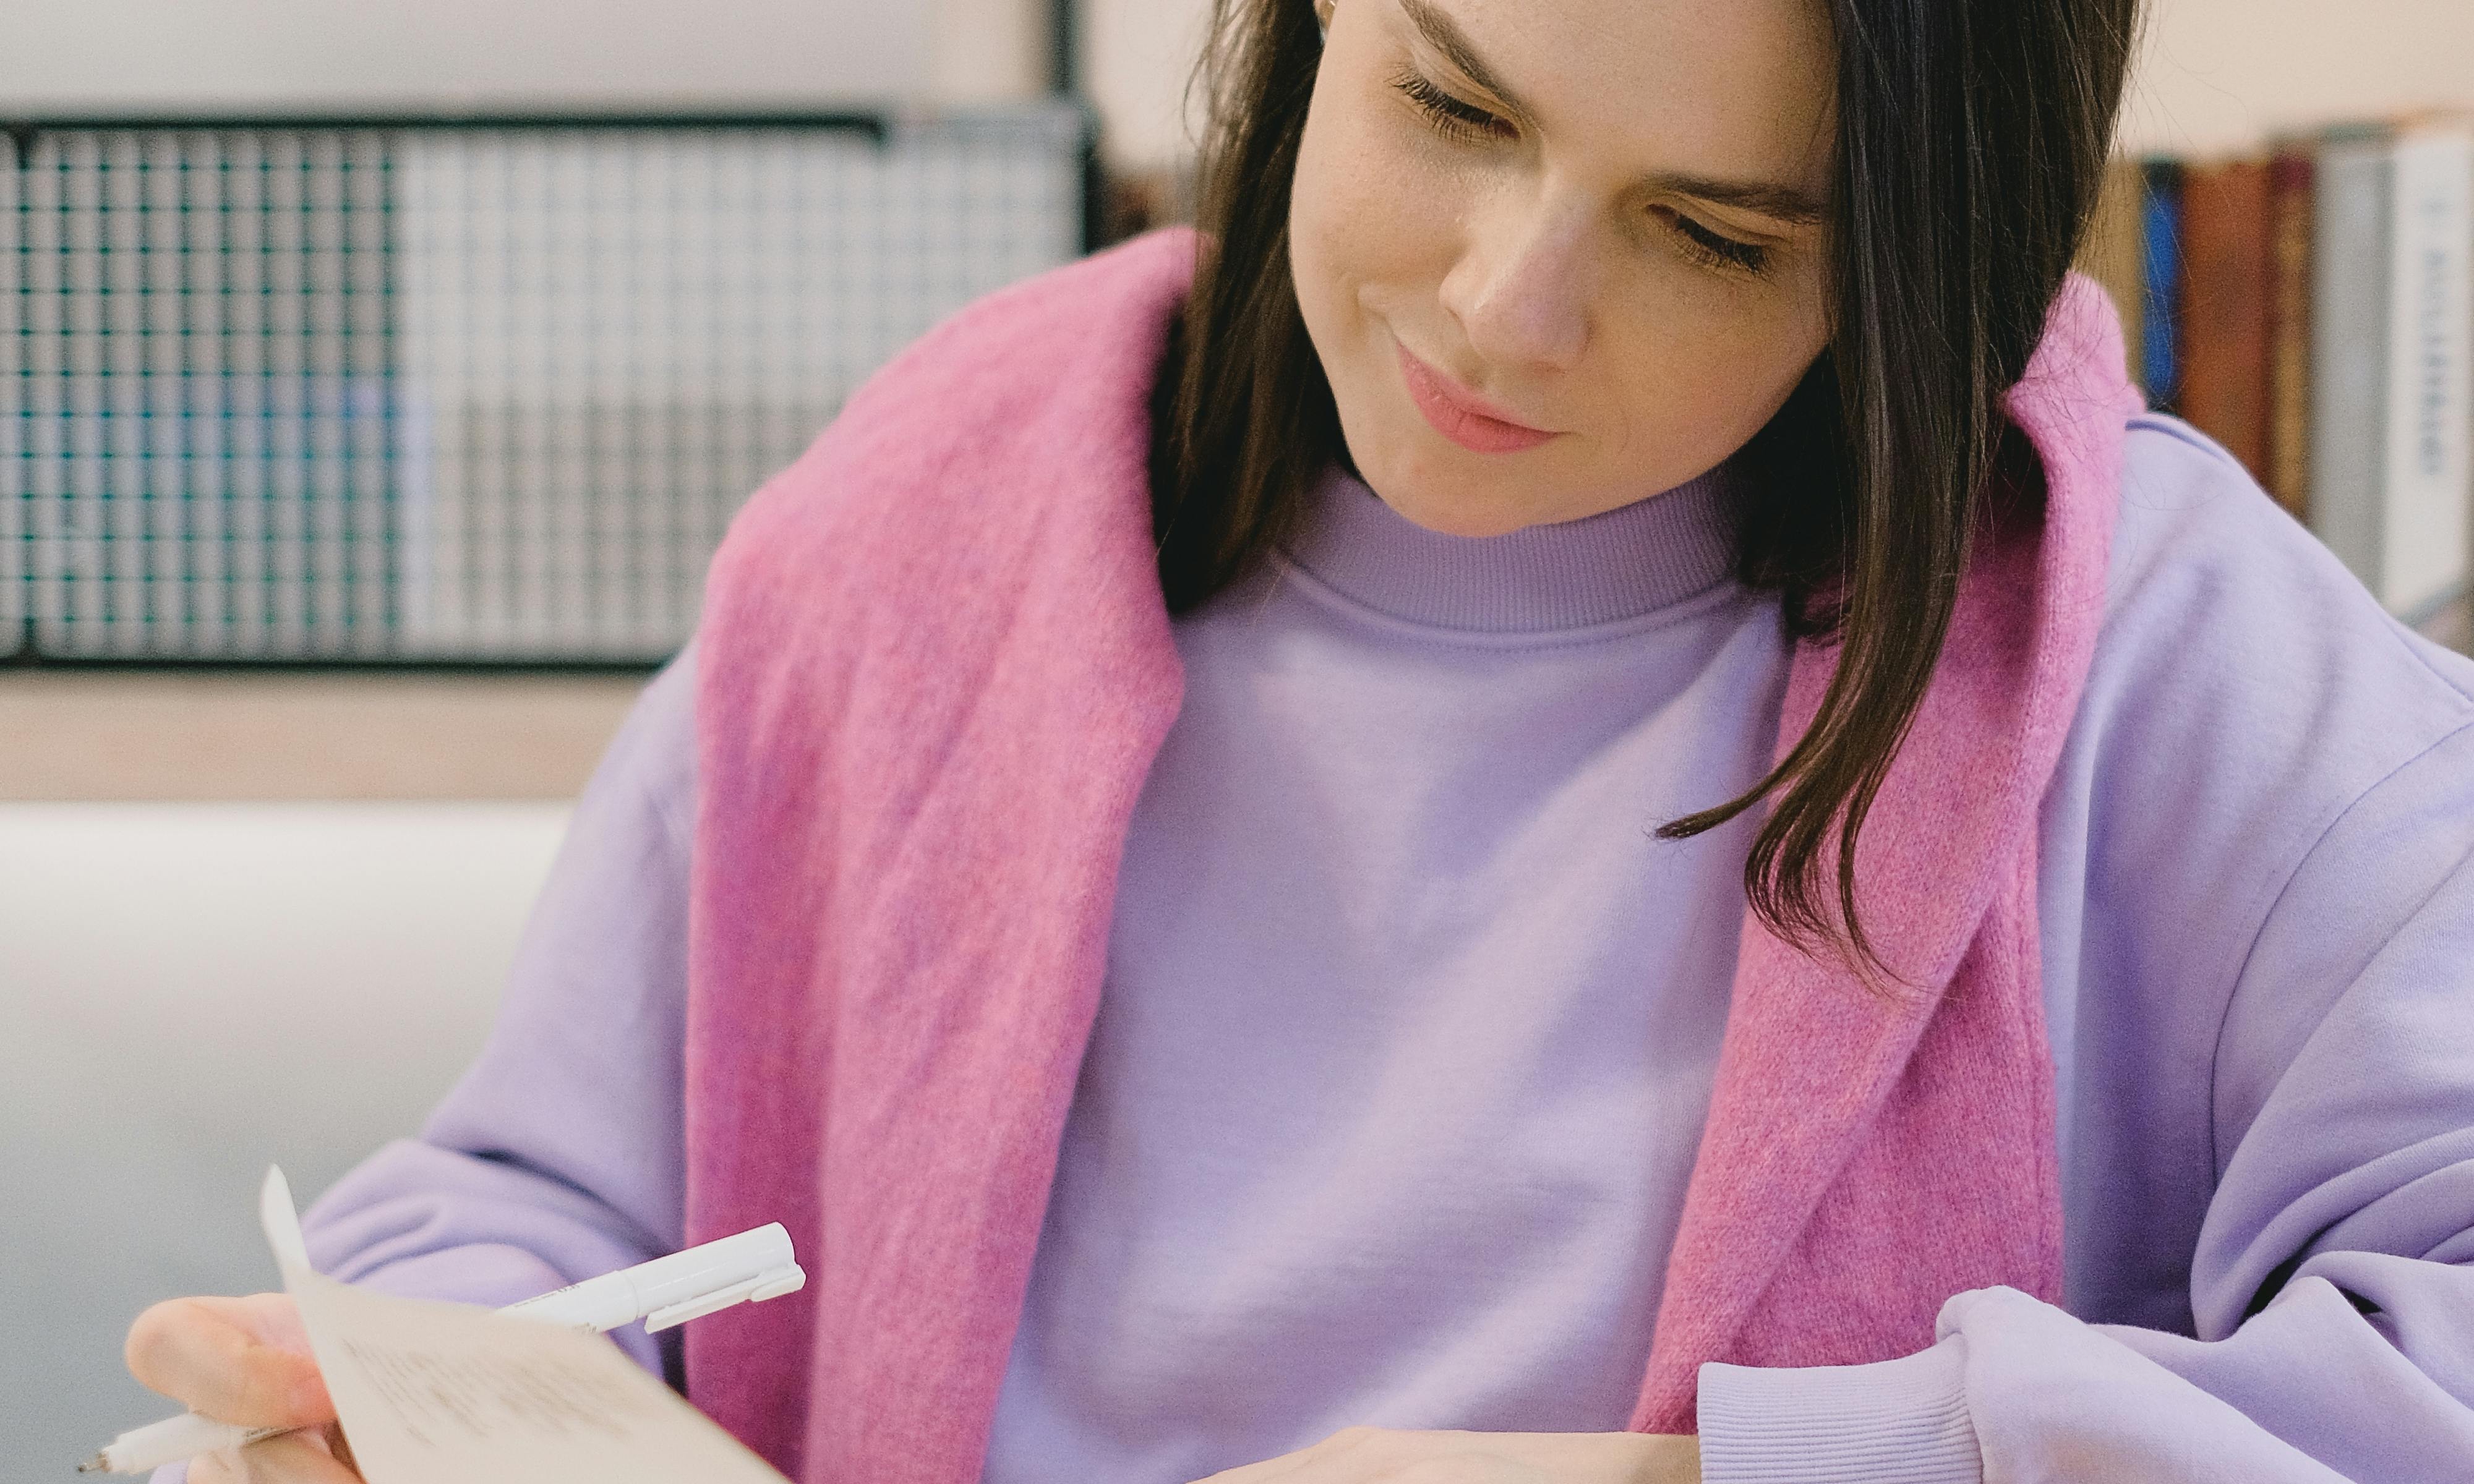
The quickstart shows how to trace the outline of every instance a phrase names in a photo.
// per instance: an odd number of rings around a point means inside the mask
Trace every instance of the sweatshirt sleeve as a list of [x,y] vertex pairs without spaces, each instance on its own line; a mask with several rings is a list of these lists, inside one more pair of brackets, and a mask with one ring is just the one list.
[[2008,1288],[1958,1295],[1945,1306],[1932,1351],[1885,1365],[1795,1372],[1705,1367],[1700,1398],[1706,1476],[1716,1481],[1920,1479],[2349,1481],[2386,1484],[2474,1478],[2474,727],[2455,733],[2372,789],[2310,852],[2254,946],[2224,1024],[2215,1078],[2223,1165],[2191,1271],[2196,1334],[2081,1321]]
[[[336,1182],[303,1215],[312,1259],[331,1276],[395,1292],[499,1305],[677,1249],[683,1231],[682,1052],[689,853],[693,784],[693,657],[684,653],[649,683],[588,784],[522,934],[492,1034],[476,1061],[414,1138],[388,1144]],[[650,1370],[667,1369],[658,1344],[632,1326],[612,1337]]]
[[[2091,935],[2077,1006],[2076,1074],[2107,1103],[2106,1117],[2080,1116],[2087,1185],[2071,1216],[2106,1266],[2074,1275],[2073,1307],[2136,1323],[2091,1323],[2005,1287],[1960,1294],[1945,1304],[1930,1351],[1882,1365],[1807,1371],[1705,1367],[1699,1396],[1706,1476],[1716,1481],[1833,1479],[2351,1481],[2375,1484],[2474,1479],[2474,715],[2467,666],[2390,624],[2298,530],[2255,536],[2244,504],[2219,505],[2185,449],[2148,467],[2194,470],[2171,501],[2177,552],[2157,565],[2181,593],[2138,618],[2148,675],[2103,697],[2115,749],[2084,867]],[[2161,528],[2163,508],[2125,518]]]
[[[683,1029],[689,855],[693,809],[693,655],[686,651],[648,684],[588,783],[522,933],[492,1033],[480,1055],[414,1137],[386,1144],[343,1176],[303,1212],[303,1229],[314,1266],[332,1277],[401,1295],[501,1305],[677,1250],[683,1239]],[[653,1337],[631,1326],[610,1337],[645,1368],[678,1384],[677,1329]],[[158,1471],[153,1484],[184,1484],[185,1465]]]
[[[682,655],[648,684],[588,783],[521,938],[493,1029],[481,1053],[414,1137],[386,1144],[334,1184],[303,1214],[312,1261],[329,1276],[400,1294],[501,1305],[674,1250],[682,1239],[682,1053],[689,829],[692,806],[692,656]],[[665,1372],[660,1347],[633,1327],[612,1337],[649,1370]]]

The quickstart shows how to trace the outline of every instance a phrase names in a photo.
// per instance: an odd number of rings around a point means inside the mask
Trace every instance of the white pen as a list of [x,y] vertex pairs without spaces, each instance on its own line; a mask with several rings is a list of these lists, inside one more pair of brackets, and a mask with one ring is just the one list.
[[[558,1324],[592,1332],[604,1332],[643,1319],[647,1332],[656,1332],[743,1302],[760,1302],[797,1291],[805,1283],[785,1227],[774,1223],[583,1281],[501,1308],[497,1313]],[[241,1426],[188,1413],[123,1433],[79,1468],[79,1472],[138,1473],[221,1448],[239,1447],[295,1429]]]

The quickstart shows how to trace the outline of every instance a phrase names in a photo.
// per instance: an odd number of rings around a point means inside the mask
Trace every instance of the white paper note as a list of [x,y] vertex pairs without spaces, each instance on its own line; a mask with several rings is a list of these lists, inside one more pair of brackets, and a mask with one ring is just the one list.
[[396,1297],[343,1284],[310,1270],[289,1190],[279,1169],[270,1169],[261,1196],[261,1218],[362,1475],[371,1484],[787,1484],[781,1475],[601,1336],[473,1306]]

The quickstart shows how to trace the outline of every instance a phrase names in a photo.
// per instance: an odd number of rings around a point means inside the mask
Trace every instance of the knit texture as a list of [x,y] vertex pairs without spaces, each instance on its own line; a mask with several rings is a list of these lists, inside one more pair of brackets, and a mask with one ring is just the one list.
[[[864,386],[805,455],[757,492],[715,559],[698,647],[699,800],[691,895],[686,1064],[688,1241],[780,1219],[813,1274],[807,1291],[686,1332],[688,1394],[756,1451],[805,1483],[963,1484],[977,1478],[1101,985],[1119,860],[1135,798],[1181,701],[1181,675],[1155,573],[1148,501],[1149,399],[1169,321],[1192,278],[1193,234],[1161,231],[982,299],[927,336]],[[1941,991],[1891,1005],[1768,941],[1749,915],[1719,1079],[1635,1426],[1688,1428],[1699,1363],[1835,1364],[1921,1351],[1944,1297],[1997,1281],[2050,1297],[2059,1284],[2059,1215],[2034,929],[2033,818],[2093,647],[2128,391],[2102,291],[2074,278],[2011,412],[2044,457],[2050,497],[1983,546],[1964,584],[1948,654],[1859,848],[1867,919],[1893,963]],[[1809,721],[1834,655],[1797,653],[1781,749]]]
[[[2036,916],[2036,813],[2075,709],[2100,624],[2126,418],[2145,404],[2126,379],[2118,319],[2099,286],[2073,275],[2006,411],[2041,457],[2045,498],[1999,505],[1964,572],[1947,641],[1924,701],[1856,841],[1858,912],[1885,963],[1925,993],[1871,994],[1849,972],[1797,953],[1748,910],[1711,1109],[1675,1246],[1635,1431],[1693,1431],[1697,1368],[1708,1360],[1758,1366],[1844,1365],[1889,1358],[1929,1346],[1940,1303],[1953,1293],[2003,1283],[2058,1303],[2063,1260],[2052,1068],[2045,1035]],[[1811,723],[1837,665],[1836,648],[1801,643],[1793,657],[1776,756],[1783,758]]]

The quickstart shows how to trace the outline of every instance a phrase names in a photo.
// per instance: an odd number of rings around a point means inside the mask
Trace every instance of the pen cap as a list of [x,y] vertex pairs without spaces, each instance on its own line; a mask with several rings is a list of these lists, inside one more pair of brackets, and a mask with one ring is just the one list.
[[785,1227],[774,1223],[572,1285],[510,1307],[506,1313],[601,1330],[618,1328],[658,1311],[673,1309],[794,1265],[791,1243]]
[[787,1228],[776,1222],[627,1269],[624,1275],[635,1280],[639,1313],[645,1313],[744,1282],[795,1262]]

